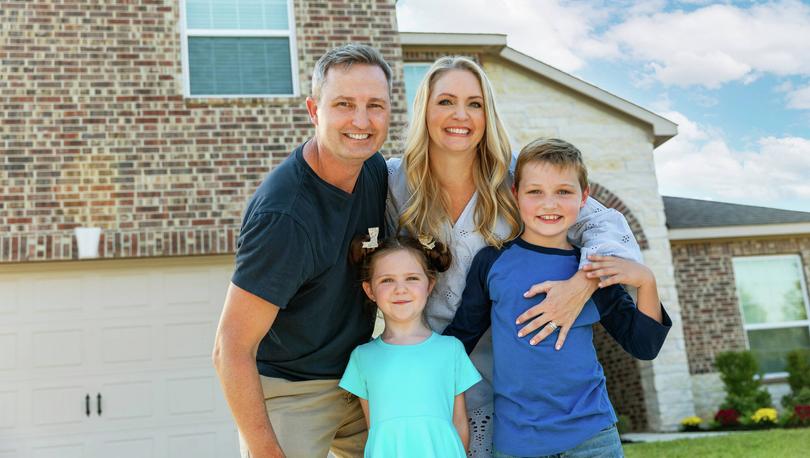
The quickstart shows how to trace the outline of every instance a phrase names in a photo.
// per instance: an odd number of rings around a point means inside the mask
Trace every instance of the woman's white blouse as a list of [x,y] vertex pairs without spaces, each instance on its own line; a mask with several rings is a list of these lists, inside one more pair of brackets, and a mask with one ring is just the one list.
[[[426,306],[426,313],[429,325],[434,331],[441,333],[450,322],[459,306],[468,271],[475,254],[486,245],[484,238],[475,229],[474,217],[477,192],[472,197],[454,225],[446,224],[443,229],[444,234],[437,234],[441,240],[447,243],[453,257],[451,267],[446,272],[439,274],[436,284]],[[641,254],[632,232],[622,214],[612,209],[608,209],[590,197],[586,205],[580,212],[577,222],[569,231],[568,237],[571,243],[581,248],[581,266],[588,263],[587,256],[594,253],[616,256],[641,262]],[[485,379],[466,392],[467,410],[473,410],[492,402],[492,344],[490,331],[486,332],[470,356],[475,365]],[[386,219],[390,229],[396,229],[399,216],[404,210],[411,193],[408,189],[405,171],[400,157],[387,160],[389,188]],[[505,221],[499,218],[494,232],[501,238],[509,236],[509,228]]]

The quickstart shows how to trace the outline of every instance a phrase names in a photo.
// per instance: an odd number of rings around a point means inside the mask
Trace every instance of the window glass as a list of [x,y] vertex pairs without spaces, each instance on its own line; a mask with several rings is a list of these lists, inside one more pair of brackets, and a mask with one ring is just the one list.
[[776,329],[756,330],[748,330],[749,345],[760,366],[760,371],[767,373],[780,372],[785,371],[787,352],[802,348],[806,349],[810,348],[810,336],[807,326]]
[[733,263],[736,287],[739,300],[742,306],[743,313],[746,324],[766,323],[775,323],[787,321],[807,320],[807,314],[802,286],[802,273],[799,258],[792,256],[762,257],[734,258]]
[[409,120],[410,119],[413,107],[413,101],[419,84],[429,69],[432,64],[420,63],[405,63],[404,68],[405,88],[408,113]]
[[193,29],[267,29],[284,30],[288,29],[288,23],[287,0],[186,0],[186,7],[187,27]]
[[191,94],[206,94],[210,95],[231,94],[281,94],[292,93],[292,78],[290,67],[289,43],[287,38],[274,37],[264,38],[231,38],[189,37],[189,59]]
[[800,258],[794,255],[782,256],[741,257],[732,259],[737,294],[744,322],[749,348],[758,360],[762,373],[784,372],[786,363],[785,356],[790,351],[801,348],[810,348],[810,320],[808,320],[808,302],[803,270]]

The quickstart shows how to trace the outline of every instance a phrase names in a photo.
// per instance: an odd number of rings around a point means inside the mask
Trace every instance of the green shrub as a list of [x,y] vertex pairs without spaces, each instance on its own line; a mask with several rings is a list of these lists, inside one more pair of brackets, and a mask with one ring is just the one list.
[[806,349],[798,349],[788,353],[786,358],[787,362],[786,369],[788,373],[788,383],[792,391],[782,398],[782,404],[786,410],[791,411],[797,405],[810,405],[810,350]]
[[620,434],[631,432],[633,429],[632,422],[629,416],[621,414],[617,416],[618,420],[616,426],[619,433]]
[[716,356],[715,363],[725,387],[726,397],[720,409],[734,409],[746,416],[750,416],[758,409],[772,406],[772,401],[770,393],[762,387],[760,381],[755,378],[759,371],[758,364],[751,351],[743,351],[739,352],[722,352]]

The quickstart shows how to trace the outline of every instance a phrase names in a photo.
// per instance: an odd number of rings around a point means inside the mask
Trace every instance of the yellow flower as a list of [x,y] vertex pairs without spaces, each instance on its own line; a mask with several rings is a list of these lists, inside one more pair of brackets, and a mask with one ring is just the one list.
[[754,422],[758,423],[763,422],[776,423],[778,415],[776,409],[772,408],[759,408],[754,414],[751,418]]
[[693,427],[698,426],[702,423],[702,419],[700,417],[696,416],[691,416],[685,418],[681,420],[680,424],[683,426],[688,427]]

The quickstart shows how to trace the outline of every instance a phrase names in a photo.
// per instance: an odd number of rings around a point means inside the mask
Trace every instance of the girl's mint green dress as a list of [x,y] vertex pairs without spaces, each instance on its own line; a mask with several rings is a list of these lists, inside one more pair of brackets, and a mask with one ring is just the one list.
[[423,342],[412,345],[389,345],[379,337],[353,351],[339,386],[369,402],[370,428],[364,457],[431,458],[467,457],[452,420],[454,398],[482,379],[468,357],[461,342],[455,338],[434,333]]

